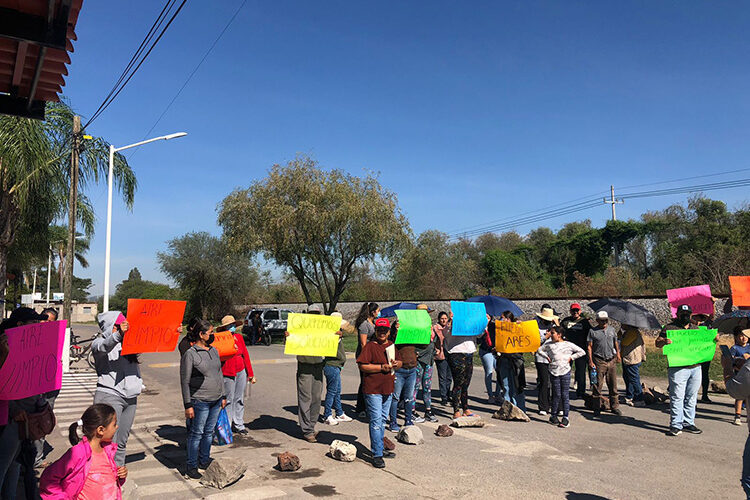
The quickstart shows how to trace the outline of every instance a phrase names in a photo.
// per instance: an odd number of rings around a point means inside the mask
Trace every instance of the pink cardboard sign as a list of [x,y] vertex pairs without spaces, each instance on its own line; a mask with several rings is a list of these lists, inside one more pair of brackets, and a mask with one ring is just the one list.
[[7,400],[16,400],[60,389],[62,380],[62,365],[61,361],[66,321],[59,321],[26,325],[6,330],[8,341],[9,355],[5,363],[0,370],[0,399]]
[[692,314],[701,314],[710,315],[714,313],[714,305],[709,285],[701,285],[667,290],[667,296],[670,306],[672,317],[676,317],[676,311],[678,306],[686,304],[692,307]]

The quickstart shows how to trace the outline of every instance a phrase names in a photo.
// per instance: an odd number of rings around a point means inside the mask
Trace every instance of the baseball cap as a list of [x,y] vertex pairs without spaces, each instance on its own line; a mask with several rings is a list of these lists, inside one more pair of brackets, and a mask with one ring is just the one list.
[[576,303],[572,303],[570,307],[570,310],[581,310],[581,308],[580,304]]
[[26,307],[21,307],[13,310],[9,318],[9,323],[14,324],[14,325],[20,322],[24,323],[32,321],[42,321],[47,319],[47,315],[42,315],[38,313],[34,310],[30,308]]
[[597,311],[596,318],[599,319],[608,319],[609,317],[607,312],[605,311],[599,311],[598,313]]
[[692,307],[686,304],[684,304],[677,307],[677,314],[684,313],[692,314]]
[[379,318],[375,320],[375,326],[376,328],[380,327],[385,328],[390,328],[390,323],[388,319],[386,318]]

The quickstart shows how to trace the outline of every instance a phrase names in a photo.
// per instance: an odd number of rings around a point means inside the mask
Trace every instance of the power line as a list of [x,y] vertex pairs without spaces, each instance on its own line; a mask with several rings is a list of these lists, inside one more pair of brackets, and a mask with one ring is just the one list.
[[[151,133],[168,111],[183,91],[217,44],[234,21],[247,2],[247,0],[243,0],[242,2],[231,17],[227,22],[222,30],[205,53],[202,58],[192,71],[174,96],[148,131],[144,135],[144,140]],[[135,148],[131,153],[129,159],[138,151]]]
[[[167,30],[184,6],[187,0],[183,0],[171,16],[159,33],[158,37],[151,43],[147,51],[143,54],[145,48],[153,38],[153,33],[160,28],[163,21],[161,14],[152,27],[144,41],[136,52],[116,84],[90,119],[83,128],[87,127],[105,111],[130,81],[145,61],[161,39]],[[173,4],[174,0],[169,0],[165,8],[171,8]],[[127,79],[123,76],[129,72]],[[135,65],[135,60],[139,61]]]

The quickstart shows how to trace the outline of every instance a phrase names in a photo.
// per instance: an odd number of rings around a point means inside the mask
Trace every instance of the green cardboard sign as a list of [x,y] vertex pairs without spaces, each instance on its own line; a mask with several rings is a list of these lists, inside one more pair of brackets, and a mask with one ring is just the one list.
[[429,344],[431,340],[431,319],[427,311],[423,310],[395,310],[399,324],[395,344]]
[[667,330],[666,335],[673,342],[664,346],[662,350],[663,354],[667,356],[669,367],[687,366],[701,363],[712,360],[714,356],[716,348],[716,344],[715,340],[717,333],[716,329],[710,329],[698,328],[700,329],[680,330]]

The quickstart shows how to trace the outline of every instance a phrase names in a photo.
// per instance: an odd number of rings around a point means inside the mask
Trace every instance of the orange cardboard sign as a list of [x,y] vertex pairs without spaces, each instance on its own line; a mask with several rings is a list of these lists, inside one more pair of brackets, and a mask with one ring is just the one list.
[[497,352],[502,353],[514,353],[533,352],[539,349],[541,341],[538,323],[534,320],[519,322],[500,321],[496,320],[495,323],[496,341],[495,346]]
[[222,362],[232,358],[234,356],[239,352],[234,335],[228,331],[214,333],[214,341],[211,345],[218,351],[220,358]]
[[750,306],[750,276],[729,276],[733,305],[739,307],[745,307]]
[[130,328],[124,337],[122,347],[122,354],[132,354],[152,352],[173,352],[177,344],[179,335],[177,329],[182,323],[186,305],[185,301],[156,300],[151,299],[128,299],[127,319]]

